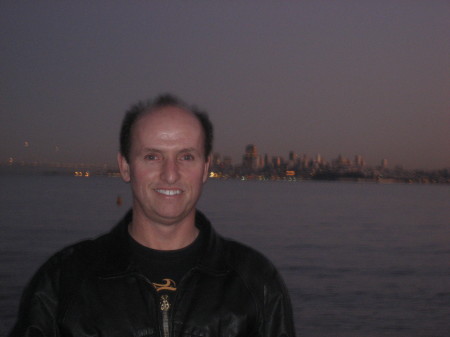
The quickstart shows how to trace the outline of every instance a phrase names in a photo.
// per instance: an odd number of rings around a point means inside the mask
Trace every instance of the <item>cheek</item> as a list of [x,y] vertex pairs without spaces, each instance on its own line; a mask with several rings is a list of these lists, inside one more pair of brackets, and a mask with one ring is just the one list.
[[186,182],[188,182],[192,185],[198,185],[203,182],[204,172],[202,171],[197,167],[194,169],[192,168],[181,171],[180,171],[182,178],[180,179]]
[[132,179],[142,181],[151,179],[155,176],[157,175],[157,169],[154,167],[148,167],[148,165],[135,165],[131,171],[130,175],[131,175]]

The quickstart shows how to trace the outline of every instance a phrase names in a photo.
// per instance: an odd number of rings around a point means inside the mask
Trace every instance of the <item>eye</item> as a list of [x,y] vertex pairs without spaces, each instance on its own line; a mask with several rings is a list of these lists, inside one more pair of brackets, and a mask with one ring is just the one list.
[[184,154],[181,156],[181,160],[188,161],[194,160],[194,156],[192,154],[186,153],[188,154]]
[[156,160],[158,159],[158,155],[156,154],[148,154],[143,157],[147,160],[154,161],[152,160]]

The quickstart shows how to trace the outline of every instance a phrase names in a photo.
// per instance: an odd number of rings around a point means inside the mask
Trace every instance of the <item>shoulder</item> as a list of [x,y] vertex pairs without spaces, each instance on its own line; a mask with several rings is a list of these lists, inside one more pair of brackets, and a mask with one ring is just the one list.
[[104,260],[104,252],[106,252],[110,241],[108,233],[95,239],[83,240],[61,249],[48,258],[44,264],[38,269],[31,282],[39,283],[43,282],[50,283],[58,284],[62,276],[70,275],[76,278],[80,278],[82,274],[95,270],[96,266]]
[[111,231],[94,239],[84,240],[66,247],[54,255],[51,259],[55,260],[55,263],[64,266],[68,264],[73,265],[72,269],[82,269],[83,274],[87,275],[92,274],[99,275],[105,273],[117,272],[124,269],[128,266],[130,253],[129,250],[127,229],[131,214],[130,211]]
[[29,303],[48,303],[54,305],[64,299],[85,280],[89,279],[96,275],[98,266],[104,258],[99,253],[104,245],[106,235],[93,240],[84,240],[66,247],[55,253],[43,263],[35,273],[25,288],[22,297],[22,302]]
[[224,249],[225,259],[229,269],[235,273],[246,284],[247,288],[252,289],[256,296],[261,298],[269,292],[273,295],[277,293],[281,294],[285,294],[286,291],[284,282],[279,272],[275,266],[264,254],[249,246],[230,239],[224,239],[224,245],[227,249]]
[[260,335],[295,336],[294,329],[291,300],[287,288],[281,275],[275,266],[268,258],[258,251],[244,244],[228,239],[224,239],[224,252],[230,271],[240,278],[248,292],[252,297],[259,314],[258,321]]
[[223,238],[224,242],[226,258],[227,263],[231,268],[241,270],[250,270],[261,276],[261,274],[273,273],[276,269],[272,262],[263,254],[257,250],[247,245],[231,239],[227,239]]
[[24,290],[22,295],[19,316],[26,312],[39,312],[44,307],[48,308],[48,312],[54,312],[59,304],[61,299],[66,292],[66,283],[74,284],[78,282],[82,276],[83,268],[78,267],[79,265],[76,252],[83,243],[79,243],[67,247],[55,253],[36,271]]
[[80,257],[80,252],[84,251],[87,246],[91,246],[91,241],[85,241],[69,246],[59,251],[49,258],[36,272],[26,286],[22,294],[16,324],[12,331],[11,336],[23,336],[27,334],[25,331],[31,327],[44,331],[48,331],[50,336],[54,334],[49,332],[51,332],[55,326],[50,322],[55,322],[58,315],[64,313],[66,308],[77,288],[88,276],[86,264]]
[[207,218],[199,211],[196,212],[196,223],[206,238],[207,243],[205,251],[203,263],[209,269],[223,271],[223,268],[235,270],[241,272],[250,270],[255,272],[259,275],[273,271],[275,268],[271,262],[261,253],[252,247],[229,238],[225,238],[215,230]]
[[[86,241],[79,242],[66,247],[55,253],[39,268],[32,279],[31,283],[40,283],[45,282],[47,283],[58,284],[60,277],[70,270],[79,267],[81,263],[80,257],[80,253],[84,251],[84,247],[90,246],[92,241],[90,240],[84,240]],[[78,268],[81,270],[84,268]]]
[[271,307],[277,307],[282,306],[286,312],[290,312],[290,300],[286,285],[281,275],[273,263],[264,255],[255,249],[244,244],[228,239],[224,239],[224,248],[225,259],[230,272],[240,279],[242,283],[253,298],[260,312],[266,312]]

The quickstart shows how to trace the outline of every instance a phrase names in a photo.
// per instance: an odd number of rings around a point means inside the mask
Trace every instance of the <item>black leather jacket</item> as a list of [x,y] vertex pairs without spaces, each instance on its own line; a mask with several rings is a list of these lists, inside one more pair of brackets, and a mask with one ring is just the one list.
[[[127,226],[131,219],[131,211],[111,232],[95,240],[85,241],[69,247],[56,254],[40,268],[24,292],[17,322],[9,336],[90,336],[125,337],[164,336],[163,327],[159,313],[159,302],[149,281],[139,273],[130,261],[127,233]],[[196,221],[198,227],[207,234],[207,249],[199,264],[184,276],[179,285],[168,321],[170,336],[228,336],[294,336],[294,330],[290,300],[283,282],[274,266],[258,252],[239,243],[222,238],[214,231],[209,222],[201,213],[197,212]]]

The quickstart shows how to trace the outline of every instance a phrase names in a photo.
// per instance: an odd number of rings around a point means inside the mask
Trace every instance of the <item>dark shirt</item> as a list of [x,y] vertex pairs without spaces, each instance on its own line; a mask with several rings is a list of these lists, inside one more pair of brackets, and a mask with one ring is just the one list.
[[161,314],[164,314],[164,311],[169,312],[175,296],[178,284],[186,273],[197,265],[199,259],[202,255],[205,239],[204,235],[201,230],[196,239],[187,247],[177,250],[157,250],[149,248],[140,244],[129,235],[129,239],[133,261],[139,270],[152,284],[159,298]]

